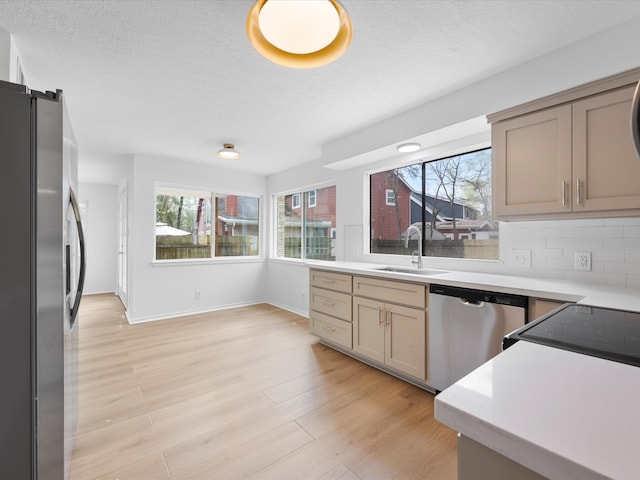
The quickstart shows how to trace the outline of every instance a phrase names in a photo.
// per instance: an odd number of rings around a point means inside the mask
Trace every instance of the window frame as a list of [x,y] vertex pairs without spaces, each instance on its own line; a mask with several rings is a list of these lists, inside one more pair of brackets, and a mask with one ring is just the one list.
[[[264,196],[260,194],[236,191],[231,193],[221,190],[217,190],[205,187],[199,187],[161,183],[159,182],[154,184],[154,206],[160,191],[165,190],[174,190],[201,194],[206,193],[209,197],[211,204],[211,223],[212,223],[210,244],[211,250],[209,257],[197,258],[159,259],[156,258],[156,245],[157,237],[155,234],[155,225],[157,217],[154,215],[154,225],[152,265],[156,266],[184,264],[230,263],[264,261],[265,241],[264,224],[265,220],[264,209]],[[239,255],[215,256],[216,249],[218,228],[217,230],[218,219],[214,219],[215,211],[215,204],[219,197],[229,197],[227,196],[246,197],[251,197],[257,199],[258,203],[258,221],[257,225],[258,233],[258,237],[257,241],[258,251],[258,255]]]
[[[365,172],[363,183],[363,221],[362,244],[365,255],[402,257],[411,255],[407,253],[397,253],[381,251],[372,251],[374,238],[374,223],[372,217],[372,209],[375,204],[372,177],[378,174],[400,170],[405,167],[414,166],[422,172],[422,178],[415,178],[422,183],[421,188],[417,188],[414,193],[422,197],[422,205],[428,204],[426,197],[428,197],[426,186],[427,174],[426,170],[429,163],[470,155],[487,150],[492,154],[492,147],[489,142],[464,148],[457,148],[453,151],[443,152],[431,156],[416,159],[414,163],[409,164],[401,163],[394,163]],[[466,240],[482,239],[499,241],[500,222],[491,218],[491,202],[489,201],[488,208],[475,208],[471,205],[463,205],[464,218],[457,218],[457,220],[485,220],[495,225],[495,230],[491,230],[487,235],[478,239],[473,231],[467,236]],[[435,256],[429,258],[437,258],[441,260],[495,262],[500,262],[499,242],[496,247],[498,255],[494,258],[492,250],[486,258],[481,256],[475,257]],[[425,208],[421,208],[421,218],[423,238],[423,248],[429,239],[425,237],[425,227],[428,233],[430,224]],[[388,203],[388,191],[393,189],[385,189],[385,199],[384,204],[377,203],[378,207],[383,206],[396,206]],[[491,173],[485,177],[489,179],[489,199],[493,188],[492,182],[493,178]],[[445,238],[453,239],[453,233],[443,232]],[[458,240],[465,240],[462,236],[467,234],[458,231]],[[477,217],[468,214],[473,211],[479,212]],[[480,212],[489,212],[486,218],[480,215]],[[376,198],[380,199],[380,190],[377,190]],[[456,196],[456,203],[464,202]],[[491,160],[488,166],[493,167]]]
[[292,195],[292,209],[297,209],[301,208],[301,203],[302,205],[301,198],[301,193],[295,193],[293,194]]
[[[317,203],[317,189],[312,189],[305,192],[307,196],[308,200],[308,208],[312,208],[316,207]],[[312,199],[313,197],[313,201],[312,203]]]
[[[317,197],[317,190],[334,187],[337,191],[336,181],[332,181],[312,186],[284,191],[271,194],[271,219],[270,223],[271,233],[270,240],[271,238],[270,259],[278,261],[287,262],[304,263],[313,259],[306,258],[307,252],[306,238],[305,231],[306,213],[308,208],[313,208],[318,206]],[[290,257],[278,255],[279,247],[279,226],[278,199],[282,197],[286,198],[289,194],[292,198],[292,209],[297,209],[302,207],[302,216],[305,220],[301,220],[300,232],[301,238],[301,257]],[[315,200],[312,207],[306,206],[309,204],[308,193],[314,191]],[[330,240],[335,241],[337,222],[336,227],[330,228]],[[296,207],[293,206],[293,198],[300,197],[300,206]],[[336,201],[334,215],[337,216],[337,203]],[[323,261],[335,261],[335,257],[331,260],[320,260]],[[307,196],[307,202],[303,201]]]
[[[395,206],[396,204],[396,199],[395,192],[391,189],[386,189],[385,194],[385,205],[388,206]],[[393,195],[392,196],[392,200],[390,200],[390,196],[389,194]]]

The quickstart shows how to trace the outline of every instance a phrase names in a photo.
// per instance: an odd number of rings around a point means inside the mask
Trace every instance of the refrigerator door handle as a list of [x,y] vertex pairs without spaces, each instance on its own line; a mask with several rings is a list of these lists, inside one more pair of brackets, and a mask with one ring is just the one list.
[[84,285],[86,269],[85,252],[84,236],[79,209],[73,190],[70,188],[70,202],[77,226],[80,251],[80,268],[77,288],[76,291],[76,296],[70,311],[70,327],[73,327],[78,313],[78,310]]

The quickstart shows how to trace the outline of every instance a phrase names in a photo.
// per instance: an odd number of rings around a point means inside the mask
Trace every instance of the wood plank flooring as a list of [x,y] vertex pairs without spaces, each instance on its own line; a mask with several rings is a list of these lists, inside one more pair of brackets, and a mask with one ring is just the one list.
[[71,480],[115,479],[122,480],[259,480],[349,480],[396,479],[453,480],[457,477],[455,432],[433,419],[433,395],[321,345],[308,332],[308,319],[266,304],[129,326],[118,298],[113,295],[83,296],[80,313],[79,395],[80,413],[71,469]]

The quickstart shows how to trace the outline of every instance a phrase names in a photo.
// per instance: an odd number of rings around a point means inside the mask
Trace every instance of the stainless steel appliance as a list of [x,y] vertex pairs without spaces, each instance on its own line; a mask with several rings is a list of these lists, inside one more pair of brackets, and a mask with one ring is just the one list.
[[67,477],[73,436],[77,420],[77,313],[84,280],[84,249],[82,229],[73,191],[76,183],[77,156],[74,137],[64,111],[62,92],[37,92],[20,85],[0,81],[0,204],[2,208],[0,295],[2,326],[0,357],[0,368],[3,392],[0,396],[0,478],[20,480],[59,480]]
[[528,297],[519,295],[505,294],[464,288],[431,284],[429,288],[428,372],[428,384],[437,391],[442,391],[502,351],[502,340],[505,335],[523,326],[527,320]]
[[566,304],[505,337],[503,344],[505,349],[522,340],[562,349],[632,365],[640,366],[640,313],[628,311],[574,304]]

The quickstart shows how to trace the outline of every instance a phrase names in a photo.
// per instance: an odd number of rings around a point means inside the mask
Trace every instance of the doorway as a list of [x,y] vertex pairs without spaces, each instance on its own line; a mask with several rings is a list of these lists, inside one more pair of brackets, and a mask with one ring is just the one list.
[[128,191],[126,186],[120,194],[118,220],[119,224],[118,233],[118,295],[125,308],[128,308],[127,261],[127,257],[128,247],[127,243],[128,237]]

